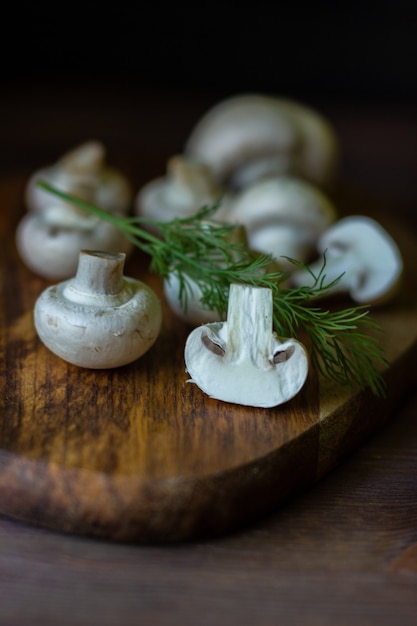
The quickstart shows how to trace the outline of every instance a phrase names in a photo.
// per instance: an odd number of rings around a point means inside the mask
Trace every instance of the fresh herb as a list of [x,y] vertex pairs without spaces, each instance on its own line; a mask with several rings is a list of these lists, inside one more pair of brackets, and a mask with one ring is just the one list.
[[[241,243],[233,243],[230,236],[236,225],[213,222],[218,206],[204,207],[191,217],[164,222],[141,217],[121,217],[107,212],[94,205],[59,190],[43,181],[39,181],[38,186],[63,200],[115,225],[136,247],[150,256],[150,268],[162,278],[167,278],[175,272],[180,284],[180,299],[185,308],[194,283],[201,290],[203,306],[217,311],[221,317],[227,310],[230,283],[239,283],[272,289],[274,308],[274,329],[280,337],[296,337],[303,333],[309,339],[311,365],[323,375],[341,384],[349,384],[361,387],[369,386],[374,395],[384,395],[384,383],[379,366],[388,366],[377,335],[381,330],[376,321],[371,318],[366,307],[362,306],[335,311],[320,308],[311,304],[319,297],[324,297],[336,281],[325,283],[325,257],[319,275],[313,275],[313,285],[293,288],[284,287],[287,274],[269,269],[276,261],[272,256],[256,254]],[[303,263],[290,259],[295,265],[308,269]]]

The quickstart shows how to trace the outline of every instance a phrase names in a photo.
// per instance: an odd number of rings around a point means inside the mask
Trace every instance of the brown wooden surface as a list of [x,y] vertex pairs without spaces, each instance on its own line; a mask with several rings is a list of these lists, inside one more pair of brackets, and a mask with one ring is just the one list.
[[[117,544],[55,533],[0,517],[0,616],[4,623],[132,624],[137,623],[225,624],[284,623],[311,624],[414,624],[417,608],[417,508],[417,454],[416,403],[412,395],[397,406],[391,422],[331,475],[264,520],[220,539],[171,547],[149,547]],[[55,95],[53,114],[44,107],[50,100],[43,91],[34,95],[25,117],[17,107],[16,92],[1,101],[4,144],[11,159],[3,166],[4,179],[45,163],[44,159],[87,135],[103,137],[119,162],[126,165],[138,183],[162,170],[166,156],[180,149],[182,136],[210,99],[191,102],[174,94],[169,100],[148,94],[136,100],[134,93],[118,94],[96,110],[98,93],[83,94],[82,106],[72,91],[71,107],[67,98]],[[375,196],[371,204],[388,212],[390,220],[404,218],[412,226],[416,194],[414,177],[416,117],[411,113],[350,108],[330,110],[347,152],[344,167],[346,181]],[[44,443],[43,454],[59,454],[59,449],[46,443],[55,418],[60,419],[59,406],[49,403],[51,422],[44,422],[36,436]],[[18,320],[32,299],[36,285],[31,278],[28,289],[12,306]],[[92,435],[84,423],[72,434],[69,454],[78,454],[77,441]],[[166,132],[151,141],[151,126],[162,115]],[[10,440],[20,430],[18,421],[1,432]],[[154,457],[146,462],[154,474],[163,471]],[[34,442],[19,439],[19,445],[29,451]],[[415,363],[406,370],[410,380],[415,378]],[[1,252],[7,259],[13,246],[11,241]],[[122,383],[121,374],[112,374],[112,382]],[[162,432],[153,432],[155,449]],[[169,101],[169,120],[161,114]],[[17,192],[14,184],[9,201],[13,203]],[[114,423],[113,434],[123,428],[123,424]],[[134,133],[130,132],[132,120],[138,120]],[[14,326],[15,340],[22,328]],[[26,379],[24,393],[33,382]],[[112,459],[101,460],[110,467]],[[76,385],[72,396],[77,402]]]
[[[191,327],[178,320],[163,303],[163,328],[153,348],[143,358],[123,368],[93,371],[68,364],[46,349],[37,337],[33,322],[33,308],[37,297],[50,282],[42,281],[24,266],[16,253],[14,242],[15,224],[21,215],[24,180],[11,177],[0,183],[0,201],[4,200],[3,222],[8,222],[1,245],[2,300],[4,304],[0,346],[2,356],[0,462],[0,513],[60,530],[126,541],[172,542],[217,535],[261,516],[325,475],[387,419],[417,378],[412,374],[417,368],[417,293],[411,286],[417,284],[413,255],[417,240],[395,224],[390,228],[403,253],[405,270],[402,287],[394,302],[372,312],[383,328],[382,342],[390,365],[384,374],[388,389],[385,399],[319,379],[312,370],[305,386],[293,400],[273,409],[254,409],[211,399],[187,381],[184,363],[184,344]],[[135,254],[126,266],[126,273],[152,285],[163,302],[160,280],[147,272],[148,259]],[[362,206],[362,198],[341,190],[337,204],[341,213],[354,202],[356,212],[377,212],[375,205]]]

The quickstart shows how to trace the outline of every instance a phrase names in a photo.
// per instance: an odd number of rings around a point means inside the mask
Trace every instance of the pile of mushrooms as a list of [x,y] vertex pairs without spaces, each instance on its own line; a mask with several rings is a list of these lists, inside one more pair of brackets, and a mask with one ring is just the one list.
[[[239,225],[245,229],[248,246],[253,250],[272,255],[279,261],[281,271],[289,272],[291,285],[312,284],[312,274],[318,271],[326,251],[326,275],[329,283],[340,276],[336,274],[339,269],[345,275],[327,295],[345,293],[357,302],[379,303],[385,301],[394,294],[402,272],[401,255],[391,237],[380,225],[361,216],[356,216],[354,222],[338,219],[338,212],[329,194],[338,173],[340,151],[336,134],[328,121],[316,111],[296,101],[260,94],[243,94],[224,100],[205,113],[192,130],[184,145],[184,153],[169,160],[167,174],[145,185],[136,196],[135,208],[137,215],[167,219],[189,216],[203,205],[221,199],[217,220]],[[368,235],[372,242],[385,242],[385,253],[382,243],[372,245],[376,265],[388,268],[383,272],[385,281],[377,279],[375,271],[365,272],[367,289],[351,288],[352,283],[364,281],[353,258],[365,243]],[[181,310],[178,297],[178,282],[173,276],[169,282],[166,295],[173,311],[185,319],[187,315]],[[198,307],[197,291],[191,307],[192,316],[187,319],[195,324],[209,321],[214,312],[208,312]],[[335,262],[336,254],[332,236],[340,237],[348,241],[347,248],[354,251],[351,256],[345,254],[340,265]],[[298,272],[290,259],[306,264],[318,257],[317,263],[311,263],[311,272]],[[356,259],[368,266],[365,252],[360,252]]]
[[229,194],[241,190],[262,179],[287,175],[309,181],[314,186],[326,188],[331,186],[337,174],[339,158],[339,148],[336,135],[332,127],[317,111],[295,101],[258,94],[234,96],[216,105],[197,122],[185,143],[183,154],[176,155],[168,160],[166,175],[149,182],[138,193],[136,199],[136,211],[141,215],[165,220],[190,215],[206,203],[212,203],[221,196],[224,204],[228,202]]
[[[144,185],[135,198],[135,212],[140,216],[166,221],[178,217],[188,217],[205,205],[212,205],[220,200],[216,220],[237,225],[244,229],[247,244],[252,250],[273,255],[278,259],[281,272],[294,269],[287,257],[305,262],[313,256],[317,239],[337,218],[337,212],[325,189],[331,185],[337,171],[339,150],[335,133],[328,122],[317,112],[297,102],[258,94],[235,96],[220,103],[207,112],[192,130],[184,146],[184,152],[169,159],[166,174]],[[165,283],[165,294],[174,313],[193,323],[203,323],[215,318],[216,312],[206,310],[198,305],[199,294],[196,288],[185,313],[179,302],[179,282],[174,275]]]
[[[288,286],[312,285],[325,260],[325,283],[335,282],[326,295],[345,294],[357,303],[377,304],[388,301],[398,287],[403,269],[400,251],[388,233],[375,220],[358,215],[340,219],[329,194],[338,171],[339,145],[331,125],[317,112],[295,101],[258,94],[245,94],[223,101],[208,111],[196,125],[184,145],[184,152],[168,159],[166,174],[143,185],[134,199],[125,175],[106,165],[103,145],[91,140],[64,155],[59,161],[33,174],[26,188],[27,213],[17,227],[16,240],[18,251],[29,268],[42,277],[63,280],[43,291],[35,304],[34,323],[40,339],[54,354],[75,365],[90,368],[120,367],[137,359],[154,344],[161,328],[161,305],[155,293],[143,282],[123,276],[124,261],[133,246],[115,226],[50,195],[36,185],[40,178],[60,189],[118,215],[126,215],[133,200],[135,214],[161,222],[191,216],[204,206],[221,202],[215,219],[237,226],[232,235],[255,251],[272,255],[279,261],[279,270],[288,274]],[[219,320],[218,313],[202,307],[198,287],[190,281],[186,312],[179,301],[180,281],[174,272],[163,283],[164,295],[171,310],[194,327],[187,340],[183,357],[190,380],[211,397],[228,402],[261,407],[273,407],[292,399],[305,384],[309,366],[306,348],[294,338],[278,338],[272,328],[272,290],[231,284],[227,319]],[[303,263],[307,269],[301,270],[288,259]]]
[[39,180],[43,180],[60,190],[95,204],[104,210],[119,215],[126,215],[130,208],[133,194],[130,183],[121,172],[108,166],[105,161],[105,148],[99,141],[89,141],[68,152],[54,164],[42,168],[31,176],[27,184],[25,195],[27,211],[19,223],[16,234],[16,243],[19,254],[24,262],[33,272],[47,279],[63,279],[73,276],[77,268],[80,249],[96,249],[112,252],[123,252],[128,255],[133,246],[120,232],[118,228],[53,196],[36,185]]

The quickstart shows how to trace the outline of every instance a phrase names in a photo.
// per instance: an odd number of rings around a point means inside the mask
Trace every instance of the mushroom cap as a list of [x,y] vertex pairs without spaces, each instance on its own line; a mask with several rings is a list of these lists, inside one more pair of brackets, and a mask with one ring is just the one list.
[[222,184],[227,184],[232,187],[242,187],[260,177],[276,174],[292,173],[311,180],[323,186],[333,179],[337,168],[339,147],[335,134],[330,125],[319,113],[308,107],[294,101],[255,93],[238,95],[220,102],[207,112],[194,127],[185,145],[185,153],[206,163],[211,167],[215,179]]
[[138,192],[135,202],[135,210],[138,215],[161,221],[168,221],[176,217],[182,218],[191,216],[205,205],[211,205],[221,197],[222,191],[212,178],[210,169],[207,165],[181,155],[175,155],[168,160],[166,175],[157,178],[145,184]]
[[403,268],[402,256],[396,243],[387,231],[375,220],[367,216],[353,215],[342,219],[331,226],[321,237],[318,242],[318,251],[326,254],[326,267],[324,272],[331,281],[343,272],[345,273],[341,280],[341,285],[347,287],[352,298],[359,303],[374,303],[382,301],[393,292],[399,283]]
[[295,258],[300,261],[304,261],[314,248],[317,239],[336,218],[336,209],[326,194],[308,181],[286,175],[258,181],[236,194],[229,206],[228,220],[242,224],[246,227],[249,242],[251,247],[277,257],[286,256]]
[[77,214],[81,213],[79,209],[57,198],[37,186],[38,180],[44,180],[59,189],[96,204],[104,210],[114,213],[127,214],[132,198],[132,189],[127,177],[118,170],[105,164],[105,148],[100,142],[90,141],[77,147],[60,158],[57,162],[39,169],[30,176],[26,185],[25,194],[25,201],[28,211],[41,212],[51,206],[63,206]]
[[234,200],[230,203],[229,220],[243,223],[249,229],[259,224],[267,225],[274,221],[291,224],[302,230],[308,230],[315,237],[326,229],[336,218],[336,210],[333,204],[325,193],[309,182],[293,176],[287,175],[258,181],[235,195]]
[[104,146],[100,141],[90,140],[74,148],[66,153],[59,159],[58,163],[61,168],[76,175],[97,175],[104,166],[106,157],[106,151]]
[[123,252],[127,254],[131,252],[133,245],[121,232],[116,226],[102,220],[90,222],[90,228],[79,228],[75,225],[71,226],[57,224],[48,220],[46,215],[42,213],[27,213],[20,221],[16,230],[16,246],[20,256],[28,268],[36,274],[47,279],[67,279],[75,274],[78,264],[80,249],[98,249],[110,252]]
[[171,311],[177,316],[186,322],[193,325],[211,322],[218,321],[220,316],[217,311],[210,309],[204,308],[201,303],[202,292],[198,285],[189,279],[188,282],[188,288],[186,308],[182,306],[179,295],[180,289],[180,282],[178,277],[173,271],[163,282],[163,288],[164,296]]

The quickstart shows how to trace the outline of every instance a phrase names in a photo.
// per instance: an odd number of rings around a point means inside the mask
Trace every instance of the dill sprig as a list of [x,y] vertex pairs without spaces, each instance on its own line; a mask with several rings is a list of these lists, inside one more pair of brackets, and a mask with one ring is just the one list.
[[[290,288],[285,287],[286,273],[269,270],[277,260],[271,255],[254,253],[243,243],[233,241],[232,233],[236,225],[216,222],[214,218],[219,204],[203,207],[191,217],[174,219],[164,222],[142,217],[121,217],[110,213],[90,203],[59,190],[44,181],[39,181],[38,186],[63,200],[115,225],[139,249],[150,256],[150,270],[166,280],[174,273],[179,280],[181,304],[186,308],[188,298],[196,286],[201,292],[201,302],[205,308],[217,310],[220,317],[226,314],[230,284],[237,283],[272,289],[273,303],[274,331],[281,337],[296,337],[302,334],[308,336],[311,365],[322,375],[344,385],[348,384],[362,388],[368,386],[375,395],[384,395],[384,383],[379,367],[388,365],[377,335],[381,330],[376,321],[371,318],[366,307],[362,306],[335,311],[311,305],[319,298],[323,298],[339,279],[326,284],[325,275],[325,255],[320,273],[313,275],[313,285]],[[288,259],[295,265],[311,271],[297,260]]]

